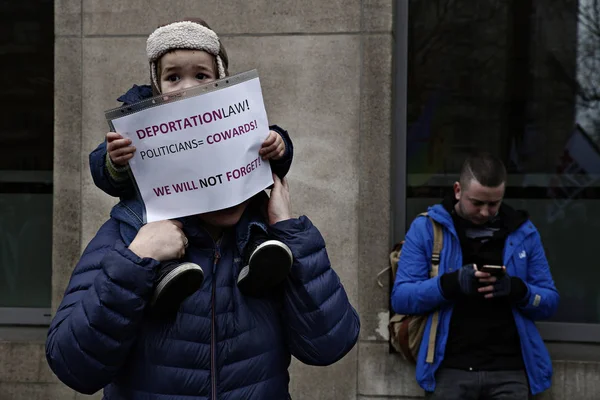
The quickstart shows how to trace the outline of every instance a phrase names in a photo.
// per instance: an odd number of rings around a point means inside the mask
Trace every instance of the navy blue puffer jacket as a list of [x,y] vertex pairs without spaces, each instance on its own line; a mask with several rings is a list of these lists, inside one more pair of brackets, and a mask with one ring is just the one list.
[[240,256],[254,218],[248,211],[235,228],[227,232],[216,244],[193,217],[183,219],[185,235],[191,240],[185,258],[202,266],[206,277],[202,289],[184,301],[175,318],[170,321],[156,320],[147,310],[146,305],[152,293],[157,260],[140,259],[126,247],[142,224],[138,213],[122,201],[113,210],[110,217],[87,247],[73,273],[64,297],[51,324],[46,345],[47,359],[51,368],[61,381],[81,393],[91,394],[103,389],[106,400],[288,399],[288,367],[292,356],[309,365],[329,365],[344,357],[356,343],[359,331],[359,319],[329,261],[321,234],[306,217],[283,221],[269,228],[269,234],[288,245],[294,256],[292,271],[284,287],[267,298],[258,299],[242,296],[235,283],[242,265]]

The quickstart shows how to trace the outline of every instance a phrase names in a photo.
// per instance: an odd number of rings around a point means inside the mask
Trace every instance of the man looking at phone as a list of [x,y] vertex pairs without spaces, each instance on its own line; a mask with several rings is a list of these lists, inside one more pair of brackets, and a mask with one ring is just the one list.
[[[429,399],[526,399],[549,388],[551,384],[552,368],[550,357],[533,321],[551,317],[558,304],[559,296],[554,285],[539,234],[524,211],[518,211],[503,203],[507,173],[502,161],[490,154],[481,152],[468,157],[463,164],[459,182],[455,182],[453,194],[428,210],[429,217],[442,225],[444,234],[438,276],[430,278],[433,231],[429,218],[419,217],[413,222],[407,234],[402,250],[392,296],[392,306],[397,314],[429,314],[440,309],[434,361],[426,362],[427,340],[422,341],[417,364],[417,379]],[[429,339],[430,316],[424,337]]]

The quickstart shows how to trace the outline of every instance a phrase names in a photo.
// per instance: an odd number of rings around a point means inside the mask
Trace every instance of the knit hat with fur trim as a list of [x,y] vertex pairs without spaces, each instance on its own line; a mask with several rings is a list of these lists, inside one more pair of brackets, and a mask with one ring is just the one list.
[[147,38],[147,54],[150,65],[152,83],[156,90],[160,93],[160,85],[158,81],[158,75],[157,62],[163,55],[170,51],[180,49],[201,50],[207,52],[215,57],[218,73],[218,79],[226,77],[226,67],[220,55],[222,51],[220,41],[216,33],[209,28],[204,26],[199,23],[190,21],[182,21],[165,25],[158,28]]

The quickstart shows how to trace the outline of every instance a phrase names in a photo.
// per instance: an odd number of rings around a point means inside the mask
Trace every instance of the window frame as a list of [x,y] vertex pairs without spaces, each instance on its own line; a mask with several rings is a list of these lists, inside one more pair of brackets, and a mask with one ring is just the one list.
[[[407,142],[407,85],[408,67],[407,63],[408,51],[408,33],[410,0],[394,0],[394,29],[393,68],[393,85],[392,102],[393,106],[392,139],[391,151],[394,156],[391,163],[391,215],[392,219],[390,241],[390,248],[399,241],[404,239],[407,229],[406,213],[407,209],[407,186],[408,180],[406,160]],[[549,346],[551,354],[569,354],[568,348],[588,343],[589,344],[600,343],[600,324],[580,323],[549,321],[537,321],[536,325],[543,339],[553,344]],[[600,352],[595,352],[591,357],[595,360],[600,359]],[[574,357],[580,359],[584,351]],[[561,348],[560,352],[555,353],[554,348]]]
[[[11,326],[15,325],[36,326],[49,326],[51,319],[51,307],[0,307],[0,326]],[[36,171],[4,170],[0,172],[0,193],[12,193],[10,186],[23,184],[26,185],[33,184],[47,187],[47,191],[53,196],[53,171]],[[9,190],[3,190],[4,185],[9,186]],[[52,269],[52,260],[49,267]],[[51,280],[48,285],[52,285]]]
[[[55,89],[54,60],[56,27],[54,3],[47,1],[42,3],[34,2],[11,3],[1,8],[6,12],[19,14],[19,27],[13,34],[25,43],[24,57],[29,57],[40,54],[40,49],[43,49],[44,57],[52,57],[47,59],[50,70],[47,70],[48,75],[42,78],[34,77],[27,85],[38,85],[42,82],[49,85],[52,81],[52,93],[48,90],[35,92],[38,97],[43,93],[44,98],[41,106],[47,117],[47,131],[39,132],[47,141],[43,146],[51,146],[54,135],[54,129],[50,119],[53,114]],[[54,168],[52,160],[54,159],[54,147],[48,147],[48,153],[44,153],[44,163],[31,163],[22,169],[0,170],[0,193],[7,194],[21,193],[26,194],[38,194],[49,195],[52,203],[55,201],[53,180]],[[10,306],[0,306],[0,330],[13,329],[9,326],[49,326],[51,321],[52,279],[47,282],[50,296],[47,300],[48,307],[30,307]],[[51,277],[53,266],[52,255],[50,253],[49,268]],[[48,216],[51,225],[54,217],[53,207]],[[7,168],[18,168],[22,166],[12,164]],[[52,248],[52,235],[48,239]],[[8,40],[15,40],[12,36]],[[20,106],[27,107],[27,103]],[[32,86],[33,90],[38,86]],[[22,153],[16,153],[17,157]],[[21,149],[18,151],[28,151]]]

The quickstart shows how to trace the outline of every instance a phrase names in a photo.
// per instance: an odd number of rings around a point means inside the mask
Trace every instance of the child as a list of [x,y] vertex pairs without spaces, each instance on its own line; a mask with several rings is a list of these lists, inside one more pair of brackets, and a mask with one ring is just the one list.
[[[171,92],[220,79],[228,75],[228,57],[215,32],[202,19],[192,19],[184,21],[171,23],[158,28],[147,39],[147,53],[150,65],[151,86],[135,86],[118,99],[126,105],[157,95]],[[293,258],[290,249],[282,242],[269,239],[264,229],[252,229],[244,254],[244,267],[240,272],[237,281],[238,287],[243,294],[251,296],[261,296],[285,280],[291,268]],[[129,168],[128,161],[133,157],[135,150],[130,141],[113,131],[106,134],[106,142],[101,143],[90,155],[90,168],[96,185],[110,195],[125,198],[135,197],[136,193],[128,172]],[[201,267],[196,264],[174,260],[161,264],[158,272],[152,303],[155,309],[166,310],[176,310],[182,301],[201,287],[204,275]],[[270,160],[273,171],[282,179],[288,171],[293,157],[293,146],[287,132],[277,126],[271,126],[270,131],[259,152],[263,160]],[[250,201],[260,208],[266,196],[263,191]],[[187,248],[187,237],[184,242]]]

